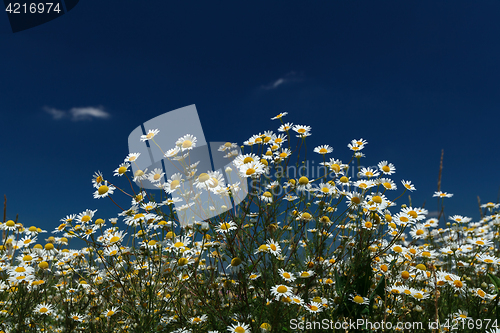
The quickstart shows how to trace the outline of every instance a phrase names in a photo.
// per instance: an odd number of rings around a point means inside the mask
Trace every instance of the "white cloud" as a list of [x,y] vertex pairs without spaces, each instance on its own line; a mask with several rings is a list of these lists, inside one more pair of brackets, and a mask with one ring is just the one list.
[[278,88],[278,87],[288,83],[293,82],[299,81],[302,80],[298,77],[297,73],[292,71],[284,76],[266,85],[261,86],[262,89],[266,90],[270,90]]
[[429,213],[425,216],[428,218],[436,218],[438,217],[440,212],[438,211],[429,211]]
[[105,112],[102,106],[98,107],[72,107],[69,111],[59,110],[54,108],[48,107],[43,108],[48,114],[52,115],[53,119],[57,120],[69,117],[73,121],[78,121],[91,120],[94,118],[98,118],[105,119],[110,117],[109,113]]
[[51,115],[52,115],[53,119],[55,119],[57,120],[65,117],[66,115],[65,111],[55,109],[55,108],[46,107],[42,108],[48,113]]
[[105,119],[110,117],[110,114],[104,111],[102,107],[95,108],[93,107],[87,107],[77,108],[75,107],[69,110],[72,116],[72,120],[76,121],[83,120],[91,119],[92,117]]

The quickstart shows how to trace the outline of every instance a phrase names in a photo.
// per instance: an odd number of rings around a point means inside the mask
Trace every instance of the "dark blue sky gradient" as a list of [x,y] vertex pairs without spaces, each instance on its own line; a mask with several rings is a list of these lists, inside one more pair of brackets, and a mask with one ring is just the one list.
[[[394,163],[398,171],[393,177],[401,190],[400,179],[411,180],[418,190],[412,194],[414,205],[436,210],[436,199],[431,196],[436,191],[440,154],[444,148],[442,190],[455,195],[447,200],[446,212],[479,218],[477,199],[496,202],[500,183],[498,171],[500,46],[500,3],[496,1],[284,1],[272,3],[261,1],[175,2],[155,1],[110,1],[82,0],[71,12],[49,23],[15,34],[1,33],[0,129],[0,194],[8,197],[8,219],[19,213],[19,222],[52,231],[67,214],[98,208],[98,217],[111,218],[119,211],[109,199],[93,199],[92,175],[98,170],[117,184],[126,187],[128,182],[111,175],[128,153],[127,136],[138,125],[162,113],[196,103],[207,141],[231,141],[241,143],[253,134],[277,128],[279,123],[269,119],[282,111],[290,112],[285,121],[312,126],[312,137],[308,140],[309,156],[313,156],[312,149],[319,144],[331,144],[335,151],[328,156],[349,160],[348,142],[356,137],[368,140],[363,165],[375,165],[382,159]],[[76,107],[101,107],[112,117],[85,121],[57,120],[44,111],[44,106],[66,111]],[[125,206],[131,203],[123,194],[115,193],[114,199]],[[273,89],[267,89],[281,77],[285,82]]]

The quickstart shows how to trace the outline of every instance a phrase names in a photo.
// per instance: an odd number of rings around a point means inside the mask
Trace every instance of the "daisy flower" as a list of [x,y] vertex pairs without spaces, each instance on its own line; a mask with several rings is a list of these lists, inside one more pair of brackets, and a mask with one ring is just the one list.
[[238,146],[236,143],[227,142],[225,144],[220,146],[218,149],[218,151],[223,151],[221,152],[232,149],[239,147]]
[[249,154],[240,155],[236,157],[233,161],[234,162],[232,163],[238,167],[244,166],[242,165],[247,164],[253,162],[260,161],[260,159],[258,155],[251,153],[247,153]]
[[112,307],[112,308],[105,310],[102,314],[106,317],[110,317],[114,315],[118,311],[118,307]]
[[153,139],[153,137],[159,133],[159,130],[157,129],[153,129],[155,130],[148,130],[148,133],[145,135],[141,135],[140,140],[140,141],[144,142],[148,140]]
[[265,202],[272,203],[273,201],[273,196],[271,192],[267,191],[265,191],[260,197],[261,200]]
[[265,172],[264,168],[264,164],[263,164],[259,161],[255,162],[253,162],[246,164],[242,165],[239,169],[240,175],[242,177],[248,178],[249,177],[256,177],[264,173]]
[[279,146],[280,146],[285,142],[287,141],[286,135],[284,134],[280,134],[276,135],[273,135],[272,138],[272,144]]
[[391,175],[391,174],[395,173],[396,168],[395,167],[392,163],[388,163],[387,161],[382,161],[378,163],[378,166],[381,172],[387,175]]
[[350,295],[350,300],[359,305],[368,304],[369,304],[369,298],[360,296],[361,295]]
[[181,151],[189,150],[193,149],[196,145],[197,139],[192,135],[188,134],[180,138],[176,141],[176,146],[177,146],[183,150]]
[[283,269],[279,269],[278,271],[280,275],[285,281],[289,282],[293,282],[295,280],[295,276],[294,278],[293,273],[287,272]]
[[94,187],[98,188],[104,180],[102,173],[103,172],[97,171],[94,175],[92,181]]
[[237,229],[236,223],[232,222],[234,221],[231,221],[227,222],[222,222],[217,226],[216,231],[216,232],[221,233],[228,233],[229,231]]
[[402,183],[405,188],[410,191],[414,191],[415,189],[414,185],[410,183],[412,182],[410,181],[408,181],[402,180]]
[[273,255],[278,256],[280,253],[281,255],[281,248],[279,244],[278,243],[271,239],[270,238],[267,242],[268,251],[272,253]]
[[70,316],[70,318],[76,321],[83,322],[85,320],[85,316],[77,313],[72,313]]
[[152,183],[156,183],[161,181],[161,179],[165,174],[161,169],[157,168],[156,168],[152,170],[150,174],[147,175],[147,179]]
[[379,172],[376,170],[370,167],[366,168],[363,167],[359,173],[357,174],[361,177],[365,177],[369,179],[375,177],[379,176]]
[[143,170],[139,169],[135,171],[133,180],[134,182],[139,181],[141,181],[147,178],[147,174],[146,173],[148,169],[149,168],[147,168]]
[[381,178],[377,180],[377,183],[383,186],[385,189],[390,190],[396,190],[397,188],[397,187],[393,180],[386,178]]
[[278,129],[279,132],[287,132],[292,129],[294,125],[292,124],[294,123],[284,123],[286,124],[282,124]]
[[76,216],[76,220],[80,223],[84,224],[90,222],[92,219],[94,215],[97,210],[87,210],[81,213]]
[[261,277],[261,274],[259,273],[253,272],[249,275],[249,279],[254,280],[259,279],[257,278]]
[[434,193],[433,197],[438,197],[442,198],[446,197],[449,198],[453,196],[453,194],[449,194],[445,192],[438,191]]
[[299,275],[297,275],[301,278],[308,278],[313,276],[314,275],[314,271],[310,270],[306,271],[303,271],[299,272]]
[[132,162],[136,161],[138,157],[139,157],[141,153],[129,153],[125,159],[124,162]]
[[182,180],[182,176],[181,173],[176,173],[172,175],[166,184],[164,184],[163,189],[167,194],[171,194],[178,189]]
[[314,301],[309,304],[305,304],[304,307],[306,309],[310,312],[313,313],[315,313],[323,311],[323,308],[321,303],[315,302]]
[[353,186],[361,189],[364,190],[368,189],[375,186],[375,182],[372,180],[357,180],[357,181],[353,183]]
[[208,318],[208,316],[204,314],[200,317],[196,316],[197,317],[192,317],[190,320],[191,324],[197,325],[201,324],[207,320]]
[[114,170],[114,176],[121,176],[125,174],[130,166],[130,164],[126,162],[122,163],[121,163],[118,168]]
[[279,298],[282,297],[290,297],[294,294],[292,294],[292,289],[289,287],[285,285],[276,285],[271,288],[271,293],[275,298],[277,300],[281,299]]
[[270,119],[273,120],[280,119],[284,116],[288,114],[287,112],[283,112],[281,113],[276,116]]
[[294,125],[292,129],[297,133],[298,133],[298,137],[301,137],[308,136],[311,129],[311,127],[310,126],[300,125]]
[[238,322],[236,323],[238,324],[233,324],[227,327],[227,329],[229,332],[236,333],[250,333],[250,326],[246,324]]
[[104,184],[100,185],[97,190],[93,193],[94,198],[102,198],[106,197],[110,194],[113,194],[115,189],[117,188],[112,185],[108,185],[108,181],[104,181]]
[[176,146],[177,147],[168,150],[164,155],[165,158],[172,158],[176,156],[180,151],[181,150],[180,148]]
[[232,272],[237,273],[242,269],[244,265],[242,260],[240,258],[236,257],[232,259],[230,264],[228,265],[226,269],[230,269]]
[[319,154],[326,155],[324,154],[331,153],[333,150],[333,148],[328,145],[321,145],[315,148],[314,147],[314,152],[318,153]]
[[43,302],[43,303],[38,304],[35,308],[33,312],[37,314],[46,315],[51,315],[54,313],[54,309],[53,306],[47,303]]

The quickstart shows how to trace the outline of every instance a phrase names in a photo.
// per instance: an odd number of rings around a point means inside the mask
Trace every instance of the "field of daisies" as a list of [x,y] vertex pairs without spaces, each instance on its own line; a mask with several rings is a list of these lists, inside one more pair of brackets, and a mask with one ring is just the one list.
[[[114,216],[101,216],[97,210],[86,209],[61,219],[61,224],[51,233],[5,216],[0,226],[3,236],[0,248],[0,333],[21,332],[205,332],[357,332],[368,331],[391,332],[500,332],[498,301],[499,275],[499,205],[491,202],[481,206],[482,214],[480,221],[457,215],[428,218],[426,208],[412,206],[409,194],[416,189],[410,181],[396,179],[396,167],[387,161],[372,160],[361,152],[368,143],[362,139],[353,140],[333,159],[333,147],[324,144],[308,151],[309,126],[284,123],[285,112],[271,119],[279,124],[277,131],[266,131],[253,136],[240,147],[229,142],[219,147],[230,165],[222,171],[198,170],[198,163],[189,156],[198,143],[196,137],[186,134],[168,147],[161,147],[154,141],[163,132],[155,128],[137,139],[161,150],[166,162],[176,166],[178,173],[166,175],[161,169],[142,170],[136,165],[142,154],[130,153],[114,172],[96,172],[92,180],[95,200],[107,200],[121,212]],[[308,158],[320,159],[320,172],[314,175],[304,166]],[[83,240],[87,246],[74,250],[68,245],[74,237]],[[440,203],[452,199],[452,194],[438,191],[434,195]],[[146,191],[141,182],[153,183],[156,190]],[[362,168],[361,159],[375,166]]]

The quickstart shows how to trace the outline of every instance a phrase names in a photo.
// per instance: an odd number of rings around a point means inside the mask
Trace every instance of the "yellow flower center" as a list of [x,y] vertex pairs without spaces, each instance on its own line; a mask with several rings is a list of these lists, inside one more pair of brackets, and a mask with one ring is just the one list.
[[389,172],[390,171],[390,167],[388,165],[384,165],[382,168],[383,171],[385,172]]
[[119,168],[118,171],[119,174],[124,174],[127,170],[127,168],[123,166]]
[[246,164],[254,161],[255,160],[251,157],[250,156],[246,157],[243,161],[244,164]]
[[173,180],[170,185],[170,188],[173,189],[177,188],[178,187],[180,183],[179,180]]
[[376,204],[381,204],[382,202],[382,198],[379,196],[377,195],[372,197],[373,202],[378,203]]
[[359,304],[363,303],[364,301],[363,297],[362,297],[358,295],[359,296],[355,296],[353,299],[353,301]]
[[248,170],[247,168],[246,175],[251,175],[255,173],[255,169],[251,168],[249,168]]
[[277,288],[277,292],[282,293],[286,293],[288,290],[289,289],[285,286],[280,286]]
[[232,259],[231,262],[231,266],[239,266],[242,262],[242,260],[240,258],[236,257]]
[[108,192],[109,189],[108,186],[104,185],[101,185],[98,190],[98,193],[101,195],[107,192]]
[[192,141],[188,140],[184,140],[182,144],[183,149],[184,148],[188,148],[192,146]]
[[307,177],[303,176],[304,177],[300,177],[299,180],[299,185],[307,185],[309,183],[309,179]]

